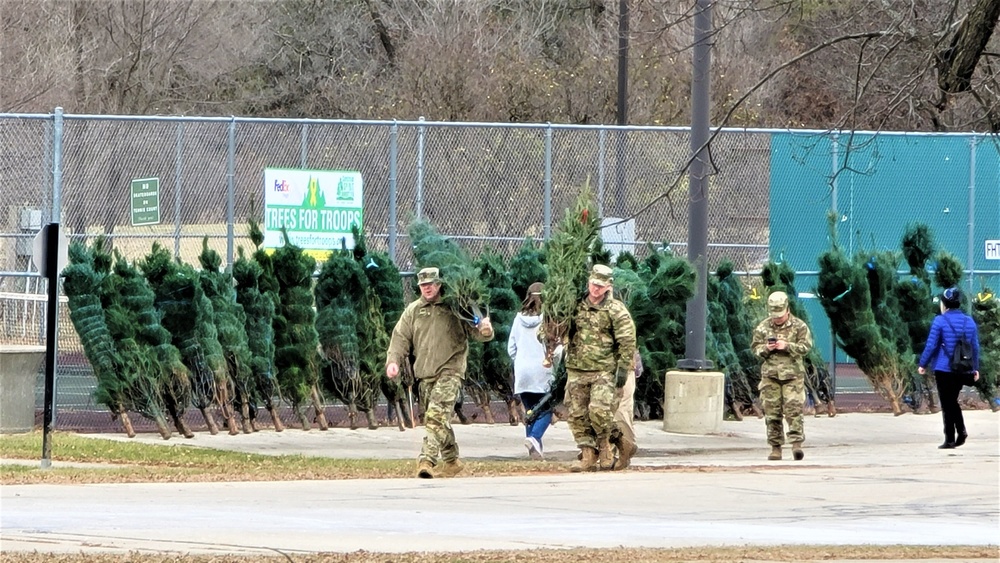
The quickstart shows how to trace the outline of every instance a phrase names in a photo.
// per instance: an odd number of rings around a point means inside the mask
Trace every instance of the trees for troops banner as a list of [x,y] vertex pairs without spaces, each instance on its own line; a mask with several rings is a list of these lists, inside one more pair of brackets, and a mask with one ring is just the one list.
[[363,226],[362,179],[360,172],[277,168],[266,168],[264,172],[265,201],[264,232],[264,248],[273,249],[283,246],[281,228],[287,229],[290,242],[304,249],[306,253],[321,260],[326,258],[329,252],[341,248],[342,240],[346,241],[347,249],[353,248],[354,241],[350,225],[357,224],[360,230]]

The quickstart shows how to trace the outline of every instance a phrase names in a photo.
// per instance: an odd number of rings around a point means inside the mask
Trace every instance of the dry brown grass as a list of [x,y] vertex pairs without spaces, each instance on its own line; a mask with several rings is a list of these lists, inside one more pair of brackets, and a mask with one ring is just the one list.
[[328,563],[472,563],[524,562],[539,563],[665,563],[694,561],[701,562],[765,562],[846,561],[879,560],[884,561],[954,560],[971,561],[996,561],[999,554],[997,547],[873,546],[785,546],[757,547],[746,546],[721,548],[641,549],[631,548],[599,549],[542,549],[511,551],[494,550],[490,551],[398,553],[357,552],[304,555],[244,556],[144,554],[74,554],[0,553],[0,563],[173,563],[182,561],[186,563],[238,563],[261,562]]

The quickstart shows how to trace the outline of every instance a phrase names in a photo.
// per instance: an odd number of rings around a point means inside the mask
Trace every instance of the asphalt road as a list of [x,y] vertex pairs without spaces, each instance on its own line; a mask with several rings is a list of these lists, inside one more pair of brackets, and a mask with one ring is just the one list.
[[[588,547],[663,547],[765,545],[998,545],[1000,534],[1000,415],[985,410],[966,412],[970,441],[960,449],[937,450],[942,439],[939,416],[852,414],[806,419],[806,460],[767,462],[763,421],[723,422],[722,431],[705,436],[665,433],[658,422],[639,423],[637,467],[654,470],[574,475],[555,463],[551,474],[506,477],[235,483],[4,486],[0,491],[0,551],[82,552],[124,552],[134,550],[176,553],[255,554],[369,551],[385,552]],[[264,453],[412,459],[419,450],[422,431],[375,430],[265,431],[238,436],[198,434],[189,440],[141,434],[133,440]],[[455,427],[465,459],[526,459],[522,427],[482,424]],[[548,431],[544,443],[549,460],[571,460],[576,450],[564,422]],[[128,440],[119,434],[98,434],[93,439]]]

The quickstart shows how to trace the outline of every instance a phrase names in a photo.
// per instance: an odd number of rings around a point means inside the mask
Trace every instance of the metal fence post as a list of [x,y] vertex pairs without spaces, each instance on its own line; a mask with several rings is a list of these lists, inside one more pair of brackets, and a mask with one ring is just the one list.
[[175,218],[175,241],[174,245],[175,253],[175,258],[180,259],[181,220],[181,192],[183,183],[182,179],[183,171],[183,143],[184,127],[183,122],[179,122],[177,128],[175,168],[175,200],[174,204]]
[[398,123],[394,120],[390,130],[389,163],[389,214],[388,237],[388,246],[389,254],[394,263],[398,262],[396,250],[397,240],[397,167],[398,145]]
[[[52,212],[51,223],[61,224],[61,190],[63,178],[62,167],[64,125],[63,116],[63,108],[56,106],[53,119],[52,172]],[[52,342],[47,344],[51,346],[54,351],[51,357],[53,379],[52,383],[51,414],[49,421],[53,430],[57,428],[58,396],[58,385],[59,381],[58,362],[59,341],[58,337],[59,315],[58,298],[59,292],[57,285],[55,289],[47,289],[49,298],[57,300],[55,304],[51,306],[52,312],[47,314],[47,320],[54,325],[47,333],[52,338]],[[59,274],[48,276],[47,285],[59,284]],[[50,268],[54,272],[58,271],[57,266]]]
[[228,136],[227,177],[227,269],[231,270],[234,259],[234,243],[235,235],[234,231],[235,211],[235,197],[234,193],[235,189],[235,137],[236,119],[234,115],[229,123]]
[[[838,149],[839,137],[837,133],[833,133],[831,140],[832,179],[831,186],[831,208],[836,220],[835,226],[839,224],[838,198],[838,185],[839,151]],[[836,360],[837,344],[835,332],[831,323],[830,329],[831,347],[830,371],[831,385],[831,392],[835,397],[836,393]]]
[[598,176],[597,180],[598,186],[598,194],[597,198],[598,212],[598,217],[604,217],[604,209],[603,204],[604,200],[605,178],[605,162],[606,140],[606,129],[600,129],[598,133]]
[[973,279],[975,274],[974,234],[975,232],[975,198],[976,176],[976,163],[977,145],[976,138],[972,137],[969,141],[970,145],[970,172],[969,177],[968,200],[967,249],[969,273],[968,279],[969,289],[969,295],[972,296],[975,292]]
[[[425,126],[421,125],[418,127],[417,144],[416,189],[415,214],[417,220],[422,220],[424,169],[424,154],[425,132]],[[422,123],[426,120],[422,115],[418,120]]]
[[61,194],[62,176],[61,161],[63,149],[62,145],[64,130],[63,108],[56,106],[53,118],[53,131],[52,190],[52,212],[50,220],[52,222],[61,223]]
[[548,123],[545,131],[544,150],[544,212],[543,220],[544,224],[544,240],[549,240],[551,236],[552,216],[552,135],[553,130],[550,122]]
[[309,123],[303,123],[301,128],[300,137],[300,168],[308,168],[308,133]]

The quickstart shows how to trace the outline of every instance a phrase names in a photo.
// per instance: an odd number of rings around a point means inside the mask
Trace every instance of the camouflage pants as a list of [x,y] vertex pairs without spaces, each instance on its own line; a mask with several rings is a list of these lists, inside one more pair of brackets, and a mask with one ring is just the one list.
[[425,435],[421,452],[418,459],[422,461],[430,461],[433,465],[454,460],[459,457],[459,450],[450,421],[462,384],[462,377],[449,374],[433,380],[420,380],[420,393],[422,402],[426,401],[424,416]]
[[568,402],[568,424],[577,446],[597,448],[598,439],[609,436],[615,425],[614,417],[618,404],[613,373],[605,371],[581,371],[568,369],[566,395]]
[[800,377],[789,380],[780,380],[767,377],[763,377],[759,386],[760,397],[764,412],[768,444],[772,446],[780,446],[785,443],[784,420],[788,425],[787,440],[792,443],[804,441],[803,414],[803,406],[805,399],[805,391],[804,380]]

